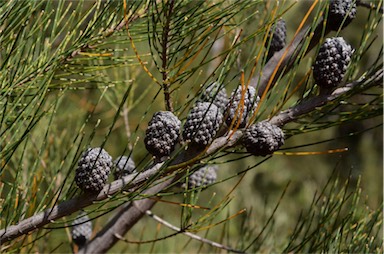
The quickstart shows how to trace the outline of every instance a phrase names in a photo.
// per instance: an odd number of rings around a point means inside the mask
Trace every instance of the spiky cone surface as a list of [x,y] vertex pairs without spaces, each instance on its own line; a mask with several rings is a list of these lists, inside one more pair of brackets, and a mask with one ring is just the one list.
[[223,113],[225,110],[229,100],[226,89],[224,87],[220,87],[220,83],[214,82],[208,86],[202,94],[201,97],[201,102],[209,102],[215,104]]
[[87,241],[91,238],[92,234],[92,223],[89,218],[85,212],[81,212],[72,223],[73,226],[71,232],[72,241],[77,245],[80,247],[86,244]]
[[254,155],[259,156],[265,156],[271,154],[284,144],[284,134],[282,130],[277,126],[271,124],[268,122],[264,121],[255,124],[246,129],[243,136],[242,143],[248,152]]
[[107,182],[109,174],[110,174],[112,165],[113,165],[112,158],[104,149],[100,148],[88,148],[82,155],[78,163],[78,167],[76,170],[75,181],[80,189],[86,192],[99,192],[104,186]]
[[313,65],[313,76],[316,82],[320,87],[329,88],[334,88],[340,84],[347,70],[347,68],[351,60],[351,57],[353,53],[352,47],[341,37],[335,37],[331,38],[327,38],[321,46],[318,54]]
[[[269,31],[269,36],[272,37],[270,42],[268,54],[268,59],[273,56],[274,53],[279,51],[285,47],[286,43],[286,35],[287,31],[286,27],[286,23],[283,19],[279,19],[271,28],[270,33]],[[267,40],[266,43],[265,47],[268,47],[269,40]]]
[[119,179],[135,172],[135,167],[136,167],[135,163],[132,158],[125,156],[120,156],[114,160],[114,169],[115,167],[114,174],[115,180]]
[[168,157],[173,151],[175,147],[179,140],[181,122],[172,112],[166,111],[159,111],[154,114],[152,118],[148,124],[144,141],[146,149],[154,156],[160,161],[163,157]]
[[200,187],[204,187],[213,183],[216,182],[217,176],[217,172],[216,172],[218,167],[216,165],[214,166],[206,166],[199,169],[190,175],[186,183],[183,183],[182,188],[186,188],[191,189]]
[[354,0],[331,0],[329,4],[329,7],[327,23],[330,28],[335,31],[336,31],[340,28],[341,24],[343,28],[350,24],[350,23],[356,16],[356,1]]
[[212,142],[223,121],[223,115],[219,109],[216,105],[208,102],[197,102],[188,115],[183,130],[183,137],[185,141],[189,141],[193,144],[199,146],[205,146]]
[[245,127],[249,119],[252,115],[257,106],[259,99],[254,88],[249,85],[247,89],[244,93],[244,101],[243,106],[241,105],[242,97],[242,89],[240,85],[239,87],[232,92],[227,108],[227,112],[226,125],[231,126],[232,121],[235,119],[233,126],[234,127],[240,122],[238,127],[241,128]]

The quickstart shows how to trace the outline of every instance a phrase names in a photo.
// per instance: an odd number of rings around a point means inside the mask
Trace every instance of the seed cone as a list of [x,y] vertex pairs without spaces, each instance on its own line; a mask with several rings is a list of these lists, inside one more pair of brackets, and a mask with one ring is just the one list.
[[351,46],[345,42],[345,40],[341,37],[334,37],[332,38],[327,38],[320,48],[318,55],[313,66],[313,76],[317,84],[321,87],[329,88],[333,88],[340,84],[346,72],[348,66],[350,62],[353,51]]
[[242,142],[247,151],[252,154],[258,156],[265,156],[271,154],[284,144],[284,134],[280,128],[267,122],[263,121],[252,125],[247,129],[245,131]]
[[207,102],[215,104],[221,111],[222,112],[224,112],[229,101],[226,90],[224,87],[220,88],[220,84],[216,82],[210,84],[202,94],[201,98],[201,102]]
[[219,168],[216,166],[205,166],[196,171],[188,177],[188,182],[183,184],[182,187],[183,188],[187,187],[189,189],[200,187],[204,187],[213,183],[216,182],[217,176],[216,170]]
[[356,16],[356,1],[354,0],[331,0],[330,2],[328,14],[328,26],[333,30],[337,31],[342,25],[342,29],[343,28],[350,24],[350,23]]
[[114,174],[115,180],[119,179],[135,172],[135,163],[132,159],[127,157],[128,156],[119,156],[114,162],[115,169]]
[[161,159],[162,157],[169,156],[173,151],[179,139],[181,121],[171,112],[167,111],[161,111],[154,114],[147,127],[146,134],[144,141],[146,148],[150,153],[158,159]]
[[99,192],[103,188],[107,181],[113,164],[112,162],[112,158],[104,149],[100,148],[88,148],[82,155],[78,163],[78,167],[76,170],[75,181],[79,188],[87,192]]
[[205,146],[211,143],[222,123],[223,119],[223,115],[216,105],[206,102],[197,102],[188,115],[187,119],[184,125],[183,134],[184,140],[189,141],[193,144],[200,146]]
[[236,126],[240,121],[239,128],[245,127],[249,119],[252,115],[257,106],[259,99],[254,88],[249,86],[247,90],[244,94],[244,104],[241,103],[242,99],[242,90],[240,86],[232,92],[227,108],[228,109],[226,123],[229,127],[234,119],[236,119],[233,126]]
[[[286,35],[287,31],[286,27],[286,23],[283,19],[279,19],[271,28],[269,36],[272,37],[270,42],[268,54],[268,59],[273,56],[274,53],[279,51],[285,47],[286,43]],[[268,47],[269,40],[267,40],[266,43],[265,47]]]
[[71,232],[71,236],[74,243],[80,247],[86,244],[87,241],[91,238],[92,232],[92,223],[89,218],[85,212],[81,212],[73,222],[72,224],[73,226]]

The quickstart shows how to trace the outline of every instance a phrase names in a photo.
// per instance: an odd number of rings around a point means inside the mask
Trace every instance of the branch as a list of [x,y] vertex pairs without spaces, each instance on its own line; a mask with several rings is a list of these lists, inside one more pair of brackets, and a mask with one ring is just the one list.
[[[0,244],[7,242],[20,236],[26,234],[64,216],[68,215],[90,205],[95,201],[102,201],[117,193],[123,189],[136,187],[157,174],[164,173],[166,170],[162,164],[157,164],[143,172],[127,176],[122,179],[117,180],[105,186],[101,192],[93,195],[85,194],[59,204],[40,213],[29,218],[23,220],[16,225],[13,225],[4,229],[0,230]],[[308,113],[325,104],[337,99],[341,96],[349,92],[354,87],[367,85],[369,87],[382,84],[383,74],[383,70],[379,69],[375,74],[368,78],[362,78],[337,89],[330,95],[320,95],[304,101],[299,104],[280,113],[269,120],[273,124],[282,126],[296,119],[302,115]],[[189,162],[193,159],[211,155],[222,149],[234,146],[238,143],[242,136],[242,130],[237,130],[234,134],[230,133],[222,137],[216,138],[213,142],[202,155],[200,150],[189,149],[176,157],[170,165],[182,165]],[[126,208],[130,218],[129,223],[133,223],[132,227],[143,215],[130,206]],[[158,187],[166,188],[181,176],[176,175],[172,180],[169,180],[148,190],[159,192]],[[137,202],[144,207],[148,206],[152,207],[156,202],[156,200],[150,199],[144,199]],[[116,216],[122,220],[114,219],[117,228],[125,226],[126,219],[122,216]],[[128,211],[135,211],[129,214]],[[103,234],[107,235],[108,231]],[[148,208],[142,211],[150,209]],[[189,164],[183,165],[188,166]]]
[[4,229],[0,230],[0,244],[11,240],[28,233],[49,223],[79,210],[92,204],[96,201],[102,201],[117,193],[125,188],[132,188],[138,186],[151,177],[158,173],[161,168],[162,164],[157,164],[145,172],[130,175],[106,185],[100,193],[96,194],[90,194],[86,193],[72,199],[63,202],[55,206],[33,216],[23,220],[16,225],[9,226]]
[[164,172],[169,174],[179,169],[179,164],[183,165],[186,162],[196,162],[192,158],[197,158],[201,152],[200,150],[189,150],[183,152],[178,156],[172,160],[169,164],[174,166],[171,171],[166,171],[165,167],[163,163],[155,164],[148,169],[142,172],[126,176],[111,183],[106,185],[98,194],[90,194],[86,193],[67,201],[65,201],[55,206],[33,216],[23,220],[16,225],[9,226],[4,229],[0,230],[0,244],[2,244],[41,227],[53,221],[68,215],[92,204],[96,201],[102,201],[108,198],[124,189],[130,189],[131,193],[137,187],[155,175],[159,175],[159,179]]
[[[117,242],[119,236],[122,236],[141,219],[145,212],[144,208],[150,207],[146,210],[149,210],[158,200],[150,199],[140,200],[141,212],[132,205],[126,206],[124,210],[116,215],[115,216],[112,223],[107,225],[103,231],[97,235],[97,240],[91,242],[87,245],[87,249],[82,253],[91,253],[101,248],[105,251],[111,248],[113,244]],[[368,79],[361,79],[348,84],[344,87],[338,88],[330,95],[320,95],[301,103],[294,107],[282,112],[268,121],[274,124],[281,126],[295,120],[300,116],[314,110],[320,106],[337,99],[341,96],[347,93],[354,87],[362,85],[363,82],[371,86],[381,84],[383,76],[383,71],[379,69],[373,76]],[[230,133],[226,136],[215,139],[205,153],[206,156],[210,155],[224,148],[236,145],[240,140],[242,136],[242,130],[238,130],[232,134]],[[164,189],[172,183],[180,178],[174,178],[174,179],[164,183]],[[113,225],[113,230],[107,230],[107,228]],[[107,246],[107,242],[112,244],[111,246]],[[156,189],[159,193],[161,190]]]
[[271,118],[269,122],[275,125],[282,126],[297,119],[297,118],[314,110],[319,107],[323,106],[328,103],[337,99],[352,90],[354,87],[366,85],[366,89],[367,88],[383,84],[382,83],[383,77],[383,71],[384,70],[380,69],[373,75],[367,79],[363,78],[352,82],[343,87],[337,88],[335,91],[328,95],[321,95],[308,99],[293,107],[281,112],[277,115]]
[[[0,230],[0,244],[11,240],[28,233],[64,216],[68,215],[85,207],[91,205],[95,201],[102,201],[117,193],[125,188],[135,188],[156,174],[161,174],[165,170],[162,164],[153,165],[148,171],[131,175],[115,181],[105,186],[101,192],[97,194],[83,194],[73,199],[61,203],[38,214],[23,220],[17,224]],[[123,208],[93,240],[81,251],[88,252],[99,252],[102,250],[107,250],[118,240],[116,234],[124,235],[131,227],[137,223],[147,210],[152,208],[158,200],[151,199],[142,199],[123,206]],[[296,119],[302,115],[312,111],[318,107],[337,99],[362,83],[372,83],[372,85],[376,85],[382,82],[383,74],[382,69],[368,79],[362,79],[348,84],[344,87],[338,89],[329,95],[320,95],[303,102],[291,108],[281,112],[269,120],[271,123],[282,126]],[[307,27],[300,32],[289,48],[276,53],[265,66],[260,77],[256,77],[252,79],[252,85],[258,86],[258,93],[262,95],[271,78],[275,80],[282,71],[287,72],[293,65],[294,60],[303,45],[304,39],[308,34],[311,29]],[[236,145],[242,136],[242,131],[239,130],[234,133],[230,133],[226,136],[217,138],[204,153],[203,156],[208,156],[224,148]],[[151,195],[155,195],[180,178],[181,174],[177,174],[176,176],[146,190],[144,194]],[[189,150],[178,155],[172,165],[185,163],[199,154],[200,151]],[[314,33],[306,52],[310,51],[320,40],[323,28],[322,29],[323,22],[320,22]],[[73,58],[76,54],[74,50],[70,56]],[[287,49],[287,52],[280,63],[280,60]],[[273,74],[276,68],[278,68],[278,74]]]
[[[95,195],[84,194],[76,198],[64,202],[22,221],[17,225],[11,226],[0,231],[0,243],[4,243],[24,234],[26,234],[53,221],[70,214],[80,209],[90,205],[95,201],[99,201],[104,200],[126,187],[130,188],[138,186],[146,180],[159,173],[158,165],[140,174],[135,174],[113,182],[105,187],[99,194]],[[301,31],[291,44],[286,48],[275,54],[266,65],[263,70],[258,87],[259,94],[263,93],[275,69],[278,68],[278,72],[287,71],[292,67],[293,60],[297,54],[311,28],[307,27]],[[313,98],[281,113],[269,120],[275,124],[281,126],[295,119],[301,115],[305,114],[326,103],[335,99],[349,90],[350,84],[345,87],[346,91],[338,89],[331,95],[325,95]],[[234,146],[242,135],[242,131],[238,130],[233,134],[226,136],[217,138],[206,151],[205,155],[213,154],[223,148]],[[323,22],[320,22],[316,28],[306,52],[313,48],[320,40],[323,29]],[[110,36],[112,32],[123,28],[125,24],[123,20],[119,25],[108,31],[106,36]],[[175,160],[181,163],[187,162],[185,154]],[[254,86],[258,83],[259,77],[251,79]],[[279,65],[279,59],[285,54],[283,53],[287,50],[282,62]],[[197,153],[190,153],[190,155],[197,155]],[[326,33],[329,29],[325,29]],[[274,77],[280,76],[276,74]],[[382,77],[382,72],[379,76]],[[380,83],[382,78],[379,78]]]
[[[108,251],[119,239],[118,235],[124,235],[131,227],[135,225],[137,221],[141,219],[145,213],[143,211],[150,209],[155,205],[156,201],[155,199],[144,199],[142,200],[134,201],[123,206],[121,210],[116,214],[93,239],[85,246],[79,250],[78,254],[87,253],[104,253]],[[156,194],[165,188],[174,181],[170,179],[147,190],[142,194],[151,195]]]

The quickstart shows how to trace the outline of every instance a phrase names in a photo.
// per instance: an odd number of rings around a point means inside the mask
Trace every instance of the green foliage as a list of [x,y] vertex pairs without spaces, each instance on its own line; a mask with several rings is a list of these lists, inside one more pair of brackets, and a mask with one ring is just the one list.
[[380,233],[382,226],[382,207],[372,211],[361,202],[361,190],[359,186],[348,186],[351,184],[350,179],[340,188],[338,187],[339,183],[337,179],[332,181],[325,187],[320,195],[316,197],[307,212],[300,216],[297,224],[290,238],[288,245],[285,247],[284,252],[318,252],[323,251],[328,252],[365,253],[378,253],[382,252],[383,241],[381,240]]

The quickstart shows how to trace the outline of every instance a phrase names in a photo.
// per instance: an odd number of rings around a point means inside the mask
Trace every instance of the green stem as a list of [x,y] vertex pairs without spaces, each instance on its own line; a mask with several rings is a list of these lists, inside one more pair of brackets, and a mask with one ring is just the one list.
[[168,60],[167,56],[168,52],[168,40],[170,28],[170,25],[171,17],[174,5],[174,0],[170,0],[169,3],[169,8],[165,11],[166,15],[166,19],[163,30],[162,37],[162,71],[163,87],[165,103],[166,110],[173,112],[173,107],[171,101],[171,97],[169,89],[170,86],[168,74]]

